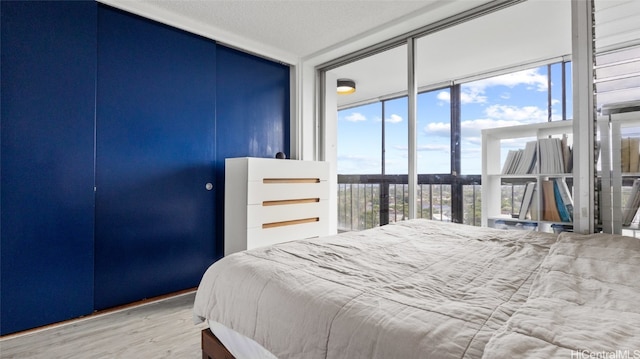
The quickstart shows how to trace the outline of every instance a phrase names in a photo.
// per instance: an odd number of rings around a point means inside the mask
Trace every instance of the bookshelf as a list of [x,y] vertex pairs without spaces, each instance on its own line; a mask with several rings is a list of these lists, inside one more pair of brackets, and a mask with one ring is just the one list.
[[[567,230],[572,228],[572,221],[566,217],[567,211],[573,208],[560,203],[561,199],[571,205],[572,180],[571,165],[565,167],[565,162],[570,163],[572,157],[568,150],[572,145],[573,124],[571,120],[538,123],[482,130],[482,185],[482,225],[491,227],[533,229],[541,231]],[[518,190],[522,195],[511,203],[511,213],[504,213],[503,206],[505,199],[502,192],[505,187]],[[514,158],[519,157],[514,153],[519,149],[521,153],[519,163],[515,164],[510,162],[509,157]],[[535,148],[534,154],[529,150]]]
[[[636,237],[640,236],[640,225],[637,219],[633,221],[638,209],[631,204],[639,186],[633,184],[640,182],[640,166],[636,165],[640,156],[640,149],[638,145],[640,138],[640,112],[634,112],[614,113],[600,118],[600,122],[608,124],[609,141],[603,141],[602,154],[610,153],[610,159],[611,163],[608,167],[603,164],[603,179],[608,178],[610,183],[607,187],[603,181],[602,189],[603,195],[601,217],[605,233],[623,234]],[[608,130],[601,126],[601,133]]]

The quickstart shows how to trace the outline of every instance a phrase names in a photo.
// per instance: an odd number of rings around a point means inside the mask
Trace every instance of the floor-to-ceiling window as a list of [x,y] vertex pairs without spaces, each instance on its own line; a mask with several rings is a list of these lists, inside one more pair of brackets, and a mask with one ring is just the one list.
[[[418,184],[417,199],[418,217],[446,221],[459,218],[458,222],[480,226],[481,164],[481,129],[519,125],[538,122],[567,120],[571,113],[570,98],[565,95],[571,92],[571,83],[562,72],[571,64],[562,61],[492,76],[488,74],[482,79],[418,93],[417,130],[417,148]],[[408,203],[406,183],[403,176],[396,176],[407,172],[407,158],[406,96],[339,110],[338,115],[338,172],[341,176],[339,217],[341,230],[370,228],[381,224],[379,210],[387,208],[389,222],[405,219]],[[504,184],[502,209],[504,214],[518,213],[524,189],[524,182]],[[522,147],[526,139],[506,141],[500,161],[505,161],[507,150]],[[452,148],[459,141],[459,156],[457,165]],[[453,212],[455,198],[460,202],[460,210]],[[389,191],[385,197],[383,187]]]
[[417,195],[417,217],[446,221],[451,221],[452,215],[452,191],[450,173],[451,175],[451,108],[450,103],[451,89],[447,87],[418,93],[417,100],[417,117],[416,121],[417,143],[417,167],[419,181]]
[[[485,78],[460,85],[461,117],[461,174],[466,175],[480,174],[482,160],[495,160],[481,158],[481,130],[490,128],[522,125],[535,123],[570,119],[571,111],[567,99],[563,94],[571,93],[571,81],[563,81],[563,69],[571,64],[561,61]],[[527,179],[512,179],[502,185],[502,214],[509,215],[518,213]],[[502,141],[502,153],[500,159],[502,168],[507,157],[508,151],[523,148],[525,143],[536,138],[519,138]]]
[[[368,73],[357,71],[365,61],[362,57],[331,69],[339,77],[352,77],[358,83],[356,94],[363,96],[353,100],[338,99],[338,136],[339,228],[345,230],[360,229],[408,218],[408,177],[410,158],[414,158],[418,175],[415,196],[418,217],[476,225],[480,225],[481,207],[481,129],[539,121],[571,119],[570,60],[570,36],[569,5],[556,3],[541,7],[539,2],[524,2],[448,27],[439,28],[414,38],[415,50],[416,111],[414,132],[416,137],[415,153],[411,153],[407,139],[412,135],[407,108],[409,100],[406,89],[395,82],[407,83],[406,44],[383,52],[384,65]],[[355,121],[377,125],[379,145],[365,146],[371,139],[365,131],[353,131]],[[504,211],[511,213],[520,194],[517,187],[508,189],[512,198],[505,201]],[[379,159],[378,165],[371,165],[372,171],[357,171],[354,162]],[[366,87],[365,77],[376,79],[377,89]],[[532,20],[537,12],[548,19],[544,24]],[[396,86],[388,89],[383,86],[386,82]],[[374,51],[372,58],[382,55],[380,51]],[[375,116],[365,113],[375,108]],[[392,58],[392,54],[401,56],[400,60]]]
[[[342,73],[355,78],[356,92],[350,94],[338,95],[337,102],[341,108],[338,112],[337,161],[338,177],[338,230],[356,230],[368,228],[406,219],[408,210],[407,181],[408,135],[406,83],[406,63],[407,51],[405,45],[400,45],[344,66],[336,70],[336,77],[343,78]],[[385,96],[381,98],[375,89],[385,87]],[[389,69],[390,61],[397,65]],[[377,76],[368,76],[373,72]]]
[[[381,159],[382,147],[382,128],[381,124],[382,103],[378,102],[339,111],[338,116],[338,136],[337,140],[338,152],[337,162],[338,172],[341,176],[348,178],[352,176],[373,176],[382,174],[382,163]],[[373,183],[361,183],[358,179],[347,183],[343,181],[338,184],[338,228],[345,230],[374,227],[380,225],[380,185]]]

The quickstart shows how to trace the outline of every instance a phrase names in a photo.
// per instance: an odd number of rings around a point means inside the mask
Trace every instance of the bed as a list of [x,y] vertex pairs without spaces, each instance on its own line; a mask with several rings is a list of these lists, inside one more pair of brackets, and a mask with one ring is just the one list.
[[[573,355],[627,350],[630,355],[640,357],[640,281],[636,280],[640,267],[640,240],[614,235],[584,236],[568,233],[558,235],[528,231],[509,231],[424,220],[409,220],[369,230],[283,243],[233,254],[218,261],[206,271],[196,294],[193,316],[196,322],[208,321],[210,329],[203,333],[203,358],[459,358],[556,357],[569,358]],[[217,339],[223,354],[210,348]]]

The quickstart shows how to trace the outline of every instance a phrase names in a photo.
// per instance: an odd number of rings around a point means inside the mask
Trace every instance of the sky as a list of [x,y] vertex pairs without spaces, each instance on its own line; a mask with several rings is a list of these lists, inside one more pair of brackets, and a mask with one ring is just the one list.
[[[481,129],[548,121],[548,102],[547,65],[541,67],[525,70],[467,83],[461,85],[461,168],[462,174],[481,174]],[[338,159],[337,166],[339,174],[380,174],[382,170],[382,121],[384,117],[385,139],[385,174],[408,174],[408,140],[407,97],[387,101],[384,105],[380,102],[338,111]],[[450,94],[448,88],[419,94],[417,102],[417,165],[419,174],[435,174],[450,173]],[[561,64],[552,64],[551,71],[552,120],[562,120],[562,87]],[[527,138],[502,142],[502,163],[509,149],[523,148]],[[567,118],[572,119],[570,80],[571,68],[567,65]]]

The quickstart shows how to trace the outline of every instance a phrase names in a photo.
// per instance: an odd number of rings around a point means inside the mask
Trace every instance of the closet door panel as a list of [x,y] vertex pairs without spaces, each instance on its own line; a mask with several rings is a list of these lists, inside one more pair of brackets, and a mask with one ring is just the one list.
[[214,183],[215,137],[216,44],[210,40],[102,5],[98,14],[98,69],[97,122],[95,307],[101,309],[197,286],[204,271],[214,260],[214,194],[217,189],[207,190],[206,183]]
[[[277,152],[283,152],[289,155],[290,139],[290,70],[288,66],[219,45],[217,55],[217,118],[217,131],[218,131],[216,168],[217,188],[216,208],[224,209],[224,168],[225,158],[236,157],[258,157],[273,158]],[[224,222],[222,216],[216,216],[216,239],[217,253],[224,254]]]
[[92,313],[93,306],[94,142],[96,54],[96,3],[72,1],[1,1],[0,5],[1,41],[1,165],[0,322],[0,334],[3,335]]

